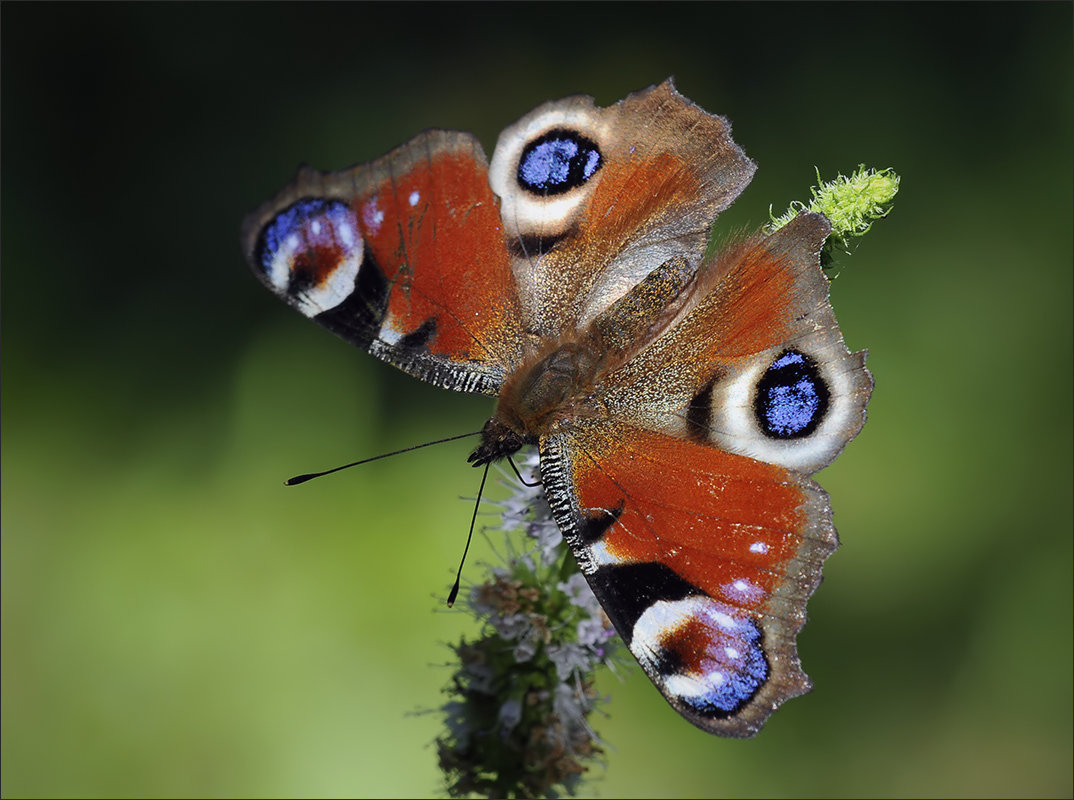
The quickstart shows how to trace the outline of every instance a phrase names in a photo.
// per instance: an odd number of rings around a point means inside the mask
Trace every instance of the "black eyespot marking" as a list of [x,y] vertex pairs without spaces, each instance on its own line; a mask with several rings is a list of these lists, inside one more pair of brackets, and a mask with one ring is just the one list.
[[712,393],[716,380],[715,378],[706,384],[693,398],[689,404],[686,411],[687,435],[691,440],[699,442],[708,442],[709,430],[711,422],[711,415]]
[[520,186],[531,193],[544,196],[562,194],[582,185],[590,179],[602,165],[602,156],[597,144],[577,132],[565,129],[554,129],[527,144],[519,160],[517,180]]
[[829,407],[830,396],[828,386],[820,375],[818,366],[812,358],[795,350],[785,350],[768,368],[758,384],[754,404],[756,416],[761,429],[767,436],[777,439],[792,439],[805,437],[813,433],[823,419]]
[[656,651],[654,667],[655,671],[660,675],[665,677],[679,673],[686,672],[686,663],[681,654],[676,649],[661,648]]
[[682,578],[670,568],[657,562],[641,562],[617,565],[603,565],[587,578],[598,595],[604,598],[602,604],[620,635],[628,646],[632,639],[635,624],[644,612],[657,601],[675,601],[700,593],[697,588]]
[[337,306],[318,314],[315,318],[321,325],[345,339],[363,348],[367,348],[379,330],[386,312],[390,293],[390,284],[382,268],[375,261],[371,253],[366,250],[363,257],[363,265],[358,274],[353,292]]
[[578,524],[578,532],[582,542],[588,545],[598,542],[611,527],[617,522],[625,507],[625,500],[621,500],[618,506],[612,509],[597,511],[591,511],[583,515]]
[[567,236],[567,231],[556,234],[541,233],[537,234],[525,234],[507,241],[507,247],[512,256],[524,258],[531,258],[542,255],[550,251]]
[[425,346],[436,335],[438,320],[434,317],[425,321],[420,327],[402,337],[398,344],[398,348],[406,350],[416,350]]

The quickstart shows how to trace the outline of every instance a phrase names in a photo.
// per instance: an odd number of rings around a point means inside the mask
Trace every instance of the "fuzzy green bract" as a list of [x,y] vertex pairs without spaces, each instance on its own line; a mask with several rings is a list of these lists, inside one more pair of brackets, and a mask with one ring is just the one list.
[[817,171],[818,187],[812,188],[812,198],[808,204],[795,201],[778,219],[770,214],[771,221],[767,227],[769,233],[778,230],[803,211],[819,212],[827,217],[832,226],[832,232],[825,247],[825,254],[829,255],[830,247],[837,247],[846,253],[850,253],[852,241],[868,232],[873,222],[886,216],[891,210],[894,198],[899,189],[900,177],[891,169],[878,170],[860,165],[851,176],[838,175],[833,181],[824,182]]

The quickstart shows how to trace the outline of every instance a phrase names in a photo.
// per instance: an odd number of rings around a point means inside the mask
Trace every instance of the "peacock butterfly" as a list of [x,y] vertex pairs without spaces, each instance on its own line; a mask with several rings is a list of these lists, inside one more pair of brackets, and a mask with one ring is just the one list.
[[819,258],[831,225],[822,215],[804,212],[773,234],[761,232],[707,255],[711,221],[747,186],[756,166],[731,139],[729,123],[683,98],[668,80],[603,109],[582,95],[542,105],[502,132],[490,164],[476,138],[464,132],[428,131],[374,162],[327,174],[303,167],[290,185],[246,219],[241,238],[249,265],[264,284],[290,305],[338,335],[418,378],[448,389],[497,396],[497,407],[469,461],[483,465],[535,443],[547,500],[578,564],[621,638],[668,702],[691,723],[720,736],[753,736],[779,704],[812,688],[797,656],[796,639],[824,560],[838,546],[827,495],[809,476],[832,461],[862,427],[872,383],[863,352],[849,353],[833,315]]

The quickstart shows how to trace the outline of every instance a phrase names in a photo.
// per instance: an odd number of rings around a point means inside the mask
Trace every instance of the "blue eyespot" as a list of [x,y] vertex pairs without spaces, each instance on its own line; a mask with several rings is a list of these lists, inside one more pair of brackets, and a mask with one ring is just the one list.
[[274,261],[282,250],[303,251],[316,244],[342,245],[346,249],[353,249],[356,240],[360,243],[352,210],[344,203],[335,199],[305,198],[294,203],[279,213],[262,231],[259,252],[259,260],[266,274],[271,274]]
[[826,414],[830,399],[828,387],[821,377],[816,362],[808,356],[795,350],[786,350],[768,368],[758,384],[755,402],[755,412],[762,431],[769,437],[779,439],[793,439],[808,436],[814,432]]
[[555,195],[567,192],[582,185],[590,179],[602,165],[602,156],[596,144],[579,133],[563,129],[555,129],[530,142],[523,151],[518,165],[518,182],[522,188],[532,193],[542,195]]
[[683,698],[703,713],[722,715],[736,712],[749,702],[771,675],[769,665],[763,649],[761,632],[753,620],[746,619],[741,622],[737,633],[709,645],[708,652],[712,671],[707,677],[712,687],[704,694],[695,698]]

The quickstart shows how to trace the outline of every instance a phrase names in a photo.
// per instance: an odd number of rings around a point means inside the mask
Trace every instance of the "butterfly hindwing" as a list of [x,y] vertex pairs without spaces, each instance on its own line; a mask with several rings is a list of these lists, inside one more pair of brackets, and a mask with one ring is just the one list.
[[244,226],[244,246],[251,265],[263,282],[292,306],[344,338],[420,378],[447,388],[495,394],[507,371],[520,358],[519,308],[495,199],[489,186],[485,156],[478,142],[468,134],[431,130],[374,162],[336,173],[320,173],[304,167],[289,188],[249,217]]

